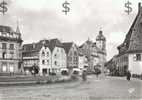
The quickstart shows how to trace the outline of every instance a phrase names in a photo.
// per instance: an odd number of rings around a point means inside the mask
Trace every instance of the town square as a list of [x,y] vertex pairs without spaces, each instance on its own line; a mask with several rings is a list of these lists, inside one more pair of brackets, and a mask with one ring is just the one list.
[[142,5],[140,0],[135,1],[131,0],[126,1],[122,0],[118,1],[110,0],[106,1],[104,0],[96,1],[87,0],[83,2],[80,0],[72,1],[74,0],[60,0],[56,1],[46,0],[1,0],[0,3],[0,100],[142,100]]
[[8,86],[0,87],[0,92],[1,100],[44,100],[76,100],[74,99],[81,100],[141,100],[142,84],[142,80],[132,79],[131,82],[125,80],[127,79],[123,77],[109,77],[101,78],[97,79],[96,76],[91,76],[93,75],[89,76],[88,75],[88,80],[85,82],[82,81],[82,80],[74,82],[57,83],[53,84],[34,85],[18,86]]

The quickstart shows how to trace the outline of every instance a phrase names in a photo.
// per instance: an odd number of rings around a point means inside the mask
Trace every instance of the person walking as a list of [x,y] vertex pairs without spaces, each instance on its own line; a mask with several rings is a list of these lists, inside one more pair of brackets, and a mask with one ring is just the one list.
[[130,81],[131,75],[130,71],[127,71],[127,80]]
[[82,72],[82,77],[83,81],[86,81],[87,79],[87,74],[85,70]]

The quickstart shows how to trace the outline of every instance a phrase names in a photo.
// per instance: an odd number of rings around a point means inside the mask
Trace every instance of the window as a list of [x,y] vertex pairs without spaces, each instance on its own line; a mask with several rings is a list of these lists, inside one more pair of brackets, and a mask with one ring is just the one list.
[[45,60],[42,60],[42,64],[44,65],[45,64]]
[[47,52],[47,58],[49,56],[49,52]]
[[10,44],[10,45],[9,49],[12,50],[14,50],[14,44]]
[[55,61],[54,64],[57,65],[57,61]]
[[43,50],[42,52],[42,56],[45,56],[45,52]]
[[77,52],[75,50],[74,55],[77,56]]
[[49,65],[49,60],[47,60],[47,65]]
[[55,54],[54,57],[57,58],[57,54]]
[[2,43],[2,49],[6,49],[6,43]]
[[10,65],[9,71],[10,69],[10,72],[14,72],[14,64],[12,62]]
[[139,61],[141,60],[141,54],[136,54],[136,60]]
[[2,64],[2,71],[5,72],[7,71],[7,66],[4,62],[4,64]]
[[11,59],[14,58],[14,52],[10,52],[10,57]]
[[7,58],[6,57],[6,52],[3,52],[2,55],[3,59]]
[[45,74],[47,74],[47,69],[45,67],[43,70],[42,68],[42,73]]

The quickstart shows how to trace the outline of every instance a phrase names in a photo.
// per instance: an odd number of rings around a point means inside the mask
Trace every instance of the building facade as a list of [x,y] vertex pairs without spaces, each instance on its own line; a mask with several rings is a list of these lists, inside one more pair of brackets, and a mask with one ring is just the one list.
[[141,3],[139,3],[138,8],[138,13],[128,32],[126,35],[124,42],[120,45],[118,47],[119,54],[117,55],[116,59],[115,63],[116,61],[116,66],[119,70],[119,74],[122,75],[126,75],[126,73],[128,70],[133,74],[139,75],[142,74],[142,58],[141,60],[142,54],[142,21],[141,23],[142,17],[142,10]]
[[132,74],[134,74],[141,75],[142,73],[142,20],[141,22],[142,18],[142,8],[141,3],[139,3],[138,8],[138,13],[134,21],[130,30],[132,31],[128,34],[130,34],[129,47],[127,53],[128,51],[128,66],[129,64],[128,70],[130,70]]
[[66,60],[67,62],[66,57],[66,53],[64,49],[63,45],[58,39],[55,39],[51,40],[50,44],[51,42],[50,46],[53,46],[51,48],[52,56],[51,61],[52,59],[51,63],[52,61],[51,70],[52,68],[52,72],[60,73],[61,69],[63,69],[67,68],[67,64]]
[[79,63],[78,58],[78,48],[75,43],[71,42],[65,42],[67,43],[63,43],[65,51],[66,51],[67,59],[67,68],[68,68],[70,72],[71,70],[72,72],[73,68],[78,68],[78,61]]
[[51,71],[51,59],[52,55],[50,50],[49,47],[50,46],[46,46],[44,44],[39,52],[39,65],[40,71],[39,71],[41,75],[44,74],[42,75],[46,74],[49,74]]
[[98,36],[96,38],[96,42],[94,42],[88,39],[88,40],[79,47],[80,52],[81,52],[85,55],[86,55],[88,63],[88,70],[90,71],[94,70],[94,67],[101,66],[101,69],[103,69],[103,67],[106,61],[106,40],[102,33],[102,31],[100,31]]
[[106,49],[106,39],[103,34],[103,32],[104,31],[100,30],[98,36],[96,38],[96,46],[100,49],[97,51],[99,58],[99,63],[103,68],[104,66],[104,65],[106,62],[106,54],[107,56]]
[[56,74],[60,73],[61,69],[66,68],[66,54],[62,44],[58,39],[52,39],[48,40],[42,40],[36,43],[28,44],[23,45],[23,52],[22,54],[24,67],[25,73],[26,71],[30,73],[30,69],[31,70],[33,65],[35,65],[39,67],[39,74],[42,75],[47,75],[51,73],[56,73]]
[[88,65],[87,57],[83,54],[84,53],[79,52],[78,59],[78,64],[79,62],[78,67],[80,70],[87,69]]
[[8,26],[0,26],[0,73],[18,73],[22,71],[21,64],[21,53],[20,51],[22,42],[21,35],[18,26],[16,31],[12,31],[14,30],[10,27]]

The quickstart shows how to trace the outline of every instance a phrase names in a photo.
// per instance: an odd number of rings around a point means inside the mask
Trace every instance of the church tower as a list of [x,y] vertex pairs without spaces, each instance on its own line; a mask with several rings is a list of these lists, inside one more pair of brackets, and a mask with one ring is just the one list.
[[98,36],[96,38],[96,44],[98,48],[101,48],[99,49],[105,53],[106,53],[106,39],[103,34],[103,32],[104,31],[100,30]]

